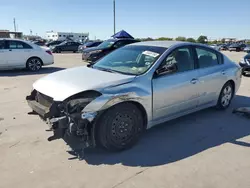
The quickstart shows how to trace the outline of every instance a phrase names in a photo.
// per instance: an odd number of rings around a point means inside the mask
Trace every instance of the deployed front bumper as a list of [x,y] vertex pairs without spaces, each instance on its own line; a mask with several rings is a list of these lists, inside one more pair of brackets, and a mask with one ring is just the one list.
[[34,100],[32,100],[26,99],[28,104],[29,105],[31,109],[44,118],[48,117],[49,115],[49,110],[50,110],[49,108],[44,106],[40,104]]
[[63,103],[54,101],[49,97],[41,94],[40,96],[38,92],[34,91],[30,95],[26,97],[27,102],[31,109],[41,117],[48,124],[49,130],[53,131],[54,135],[48,138],[49,141],[62,138],[64,139],[66,133],[72,139],[73,139],[82,144],[82,148],[90,147],[94,147],[95,143],[93,123],[97,115],[97,112],[86,112],[72,113],[70,114],[66,112],[62,112]]

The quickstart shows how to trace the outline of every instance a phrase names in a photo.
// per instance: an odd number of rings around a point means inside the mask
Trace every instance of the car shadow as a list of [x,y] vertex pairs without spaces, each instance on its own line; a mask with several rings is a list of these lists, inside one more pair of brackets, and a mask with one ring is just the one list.
[[0,77],[14,77],[19,76],[34,75],[47,74],[55,72],[62,70],[66,69],[65,68],[55,67],[45,67],[36,72],[29,71],[24,69],[25,70],[21,69],[17,70],[12,70],[0,71]]
[[224,111],[220,111],[213,108],[208,109],[182,117],[155,127],[145,132],[145,133],[138,143],[132,149],[117,153],[108,152],[100,149],[87,149],[85,153],[84,160],[91,165],[100,165],[104,164],[109,165],[119,164],[120,163],[126,166],[139,166],[146,167],[162,165],[172,163],[192,156],[209,149],[226,143],[235,144],[241,147],[250,147],[250,143],[237,140],[250,135],[250,128],[249,119],[236,114],[232,114],[232,110],[235,108],[242,107],[250,103],[250,98],[243,96],[235,96],[235,98],[230,109]]

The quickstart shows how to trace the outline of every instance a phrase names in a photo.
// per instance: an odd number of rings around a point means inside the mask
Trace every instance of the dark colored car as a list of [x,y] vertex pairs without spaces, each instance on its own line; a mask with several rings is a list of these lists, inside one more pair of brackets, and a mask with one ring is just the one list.
[[93,47],[96,47],[102,43],[104,41],[94,41],[90,42],[85,43],[87,44],[81,45],[79,46],[78,51],[81,52],[85,49]]
[[74,53],[78,51],[78,47],[82,44],[78,42],[69,41],[65,41],[61,43],[61,44],[53,46],[51,46],[51,51],[54,53],[60,53],[64,51],[70,51],[74,52]]
[[48,47],[61,44],[61,43],[65,41],[61,41],[57,40],[58,41],[51,41],[46,43],[45,45]]
[[243,51],[246,46],[246,44],[233,44],[229,46],[229,51],[232,52],[230,51],[234,51],[238,52]]
[[138,40],[132,39],[122,38],[124,39],[118,38],[120,39],[110,39],[105,41],[98,46],[96,47],[88,48],[84,50],[83,51],[82,56],[82,60],[89,62],[91,64],[93,64],[98,60],[116,49],[117,49],[124,46],[132,43],[139,42]]
[[220,46],[220,50],[225,51],[229,49],[229,46],[232,44],[223,44]]
[[245,75],[250,72],[250,53],[247,54],[247,55],[243,57],[239,63],[239,64],[242,68],[242,74]]
[[42,41],[33,41],[33,43],[39,46],[45,46],[45,43],[47,42],[40,40]]

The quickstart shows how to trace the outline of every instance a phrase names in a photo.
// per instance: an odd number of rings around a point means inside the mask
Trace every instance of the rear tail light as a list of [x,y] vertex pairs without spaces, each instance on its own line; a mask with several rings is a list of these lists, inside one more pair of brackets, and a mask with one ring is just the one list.
[[52,55],[52,52],[49,50],[46,51],[46,52],[51,55]]

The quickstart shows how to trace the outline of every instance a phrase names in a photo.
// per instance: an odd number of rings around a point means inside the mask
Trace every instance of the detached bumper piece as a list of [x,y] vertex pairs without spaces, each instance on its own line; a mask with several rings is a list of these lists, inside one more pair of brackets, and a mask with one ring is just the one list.
[[249,118],[250,118],[250,107],[241,107],[236,109],[235,110],[234,108],[233,113],[237,113],[242,114]]

